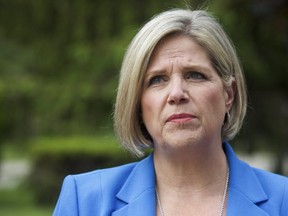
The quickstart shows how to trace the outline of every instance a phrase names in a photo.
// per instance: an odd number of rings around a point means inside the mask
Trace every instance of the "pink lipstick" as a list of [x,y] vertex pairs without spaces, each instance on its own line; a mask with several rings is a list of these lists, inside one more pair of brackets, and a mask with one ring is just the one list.
[[189,121],[193,119],[194,117],[195,119],[195,116],[191,114],[187,113],[180,113],[178,114],[174,114],[168,117],[169,118],[165,121],[167,122],[171,122],[180,123]]

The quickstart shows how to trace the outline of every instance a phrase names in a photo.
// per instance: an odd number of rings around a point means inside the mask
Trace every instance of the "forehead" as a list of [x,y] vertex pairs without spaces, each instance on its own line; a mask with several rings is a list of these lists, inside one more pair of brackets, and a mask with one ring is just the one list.
[[147,71],[159,69],[158,67],[166,65],[176,61],[188,66],[198,64],[196,65],[211,66],[210,61],[207,54],[206,50],[197,43],[190,37],[185,35],[170,35],[163,38],[156,46],[150,58],[148,65]]

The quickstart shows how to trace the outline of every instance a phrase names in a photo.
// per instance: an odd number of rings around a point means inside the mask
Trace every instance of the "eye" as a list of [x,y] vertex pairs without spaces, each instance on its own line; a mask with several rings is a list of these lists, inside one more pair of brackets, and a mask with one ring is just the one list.
[[203,73],[195,71],[191,71],[190,73],[189,71],[186,75],[186,79],[201,80],[207,79],[206,78],[206,77]]
[[165,77],[162,75],[159,75],[155,76],[151,78],[150,79],[148,83],[149,86],[154,85],[156,85],[160,83],[165,81]]

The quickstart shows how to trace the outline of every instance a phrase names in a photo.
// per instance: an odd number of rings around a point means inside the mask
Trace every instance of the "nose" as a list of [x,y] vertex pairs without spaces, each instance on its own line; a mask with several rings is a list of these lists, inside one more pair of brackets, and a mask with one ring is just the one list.
[[185,81],[184,81],[180,78],[174,78],[176,79],[172,79],[170,83],[169,94],[167,100],[168,103],[172,105],[174,104],[179,105],[177,104],[187,103],[189,99],[187,90],[186,89]]

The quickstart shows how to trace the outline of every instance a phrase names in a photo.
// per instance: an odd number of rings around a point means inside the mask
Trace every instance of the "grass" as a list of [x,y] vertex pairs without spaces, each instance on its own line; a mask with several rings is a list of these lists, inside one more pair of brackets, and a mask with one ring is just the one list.
[[30,206],[20,207],[16,206],[12,207],[2,207],[1,205],[0,211],[0,215],[5,216],[51,216],[52,214],[53,209],[52,208],[44,207]]

